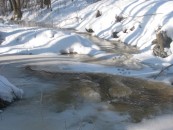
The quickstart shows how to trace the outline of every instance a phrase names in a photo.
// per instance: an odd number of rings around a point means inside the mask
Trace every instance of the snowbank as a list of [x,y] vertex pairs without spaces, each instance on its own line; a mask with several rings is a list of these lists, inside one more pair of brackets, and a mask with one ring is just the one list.
[[[81,17],[81,20],[76,27],[78,30],[85,31],[85,28],[91,28],[95,32],[92,34],[105,39],[116,40],[118,39],[113,38],[112,35],[113,32],[117,32],[119,37],[118,40],[120,40],[128,44],[134,45],[138,47],[142,50],[143,50],[147,47],[151,47],[151,42],[155,37],[155,30],[160,26],[164,26],[168,24],[172,19],[173,13],[172,11],[173,3],[172,1],[164,0],[165,1],[151,0],[150,1],[142,0],[138,1],[134,0],[103,0],[93,4],[92,4],[87,7],[79,12],[79,17]],[[98,9],[101,13],[102,11],[102,16],[96,18],[96,13]],[[116,20],[116,16],[121,16],[123,17],[122,21],[118,21]]]
[[[90,1],[86,0],[73,0],[75,1],[52,0],[52,11],[45,9],[40,10],[38,5],[38,10],[33,13],[33,11],[23,10],[23,20],[30,21],[35,21],[45,23],[62,28],[66,28],[70,27],[75,28],[80,31],[85,31],[90,28],[95,32],[92,34],[105,39],[114,40],[120,40],[126,43],[137,47],[144,51],[152,49],[151,44],[152,40],[155,39],[155,30],[159,27],[167,26],[173,19],[173,14],[172,9],[173,5],[173,1],[167,0],[138,0],[140,1],[134,0],[102,0],[94,3]],[[98,10],[101,12],[101,16],[96,18],[96,14]],[[115,31],[119,38],[113,38],[112,36]],[[125,18],[117,22],[117,16]],[[165,28],[167,32],[167,28]],[[172,38],[172,34],[170,37]]]
[[127,130],[172,130],[173,128],[172,119],[173,121],[173,115],[163,115],[165,116],[160,116],[156,118],[148,120],[144,120],[140,123],[138,124],[134,124],[128,127]]
[[68,33],[64,33],[60,31],[56,31],[48,29],[30,28],[15,28],[15,26],[5,28],[5,26],[1,27],[0,28],[1,30],[5,32],[3,36],[5,40],[1,43],[0,53],[1,55],[8,54],[70,54],[86,54],[93,55],[98,53],[100,49],[99,47],[93,44],[88,40],[76,34]]
[[0,99],[5,100],[3,101],[11,102],[15,99],[19,99],[22,98],[23,92],[22,90],[17,88],[6,79],[5,77],[0,75]]
[[[153,49],[152,42],[156,37],[154,32],[161,26],[161,30],[165,30],[170,38],[173,39],[173,35],[171,31],[173,27],[171,24],[173,20],[173,13],[172,9],[173,5],[173,1],[167,0],[138,0],[140,1],[134,0],[103,0],[96,2],[91,1],[87,0],[73,0],[75,1],[52,0],[52,11],[45,9],[39,10],[33,13],[32,11],[24,10],[23,20],[40,22],[55,26],[62,28],[74,28],[85,33],[87,29],[92,29],[93,31],[92,35],[98,36],[98,37],[111,40],[121,41],[125,43],[133,46],[137,46],[144,54],[142,55],[139,55],[137,59],[143,58],[143,55],[148,54],[145,60],[153,58],[152,49]],[[84,54],[91,52],[89,48],[85,48],[81,47],[83,51],[77,52]],[[73,46],[64,48],[64,52],[71,52],[72,50],[76,51]],[[164,59],[164,62],[173,62],[173,57],[171,53],[168,58]],[[96,18],[96,14],[98,10],[101,12],[101,16]],[[172,42],[170,47],[169,52],[173,53],[173,47]],[[117,21],[117,16],[124,18]],[[73,42],[75,38],[70,37]],[[79,44],[75,46],[78,46],[75,48],[79,48]],[[23,52],[27,52],[25,48]],[[159,62],[163,62],[162,58]],[[115,39],[113,36],[115,32]],[[8,51],[10,49],[4,48]],[[31,48],[29,48],[28,51],[29,52]],[[51,46],[49,43],[49,47]]]

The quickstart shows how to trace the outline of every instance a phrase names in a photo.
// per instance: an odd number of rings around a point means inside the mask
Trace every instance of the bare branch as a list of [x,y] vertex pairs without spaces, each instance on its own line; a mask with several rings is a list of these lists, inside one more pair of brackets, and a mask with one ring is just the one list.
[[173,66],[173,64],[172,64],[164,68],[162,68],[162,69],[155,77],[154,75],[154,79],[158,78],[164,71],[169,69],[169,68]]

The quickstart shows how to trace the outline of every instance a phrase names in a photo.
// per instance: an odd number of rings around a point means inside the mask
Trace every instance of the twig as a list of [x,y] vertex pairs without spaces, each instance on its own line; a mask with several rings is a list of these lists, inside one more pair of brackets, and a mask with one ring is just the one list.
[[164,68],[162,68],[162,69],[155,77],[154,75],[154,79],[158,78],[163,72],[173,66],[173,64],[172,64]]
[[43,97],[43,93],[42,89],[41,89],[40,102],[41,106],[42,105]]
[[65,130],[67,130],[67,124],[65,119]]
[[1,113],[4,111],[0,110],[0,119],[2,122],[3,118],[3,117]]

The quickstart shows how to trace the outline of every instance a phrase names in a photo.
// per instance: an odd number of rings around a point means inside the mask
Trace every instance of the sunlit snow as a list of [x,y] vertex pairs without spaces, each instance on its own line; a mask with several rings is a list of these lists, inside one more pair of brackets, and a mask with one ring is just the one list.
[[[38,22],[47,25],[45,28],[35,27],[20,27],[23,25],[9,25],[8,19],[12,16],[0,16],[0,18],[5,19],[4,23],[0,25],[0,56],[11,55],[6,59],[1,58],[4,64],[15,64],[19,61],[14,55],[31,55],[31,58],[36,59],[30,61],[29,57],[23,57],[22,61],[23,65],[27,62],[28,64],[39,65],[39,69],[54,72],[89,72],[115,74],[134,77],[150,78],[160,73],[159,72],[164,68],[172,64],[173,62],[173,41],[170,45],[170,48],[168,48],[169,56],[165,58],[161,58],[153,55],[152,49],[153,49],[152,41],[156,38],[156,30],[160,27],[173,40],[173,1],[169,0],[101,0],[93,3],[93,0],[79,0],[69,1],[65,4],[62,4],[64,8],[59,8],[60,3],[64,0],[52,0],[52,11],[46,9],[38,10],[35,12],[23,10],[23,20],[28,21],[22,26],[30,26],[29,24],[33,22],[36,23]],[[81,111],[73,113],[73,110],[67,110],[58,115],[64,120],[59,123],[64,129],[65,116],[69,116],[68,123],[72,126],[68,129],[76,129],[75,125],[78,125],[80,119],[76,117],[73,121],[73,116],[82,114],[82,117],[93,116],[95,112],[99,115],[98,118],[102,121],[96,123],[101,126],[96,127],[99,129],[106,128],[103,126],[110,126],[110,130],[116,130],[115,126],[111,126],[117,118],[121,121],[120,116],[104,108],[105,113],[101,113],[89,106],[82,106]],[[88,28],[93,30],[92,36],[96,36],[100,38],[115,41],[120,41],[128,45],[136,47],[141,52],[128,56],[122,56],[115,54],[111,54],[105,51],[102,51],[100,47],[79,34],[81,33],[85,33]],[[173,126],[171,122],[173,119],[173,115],[164,115],[162,116],[154,117],[151,119],[145,119],[140,123],[127,124],[127,126],[121,129],[128,130],[172,130]],[[0,98],[10,102],[17,98],[22,98],[23,90],[17,88],[13,85],[4,77],[0,75]],[[173,67],[168,68],[156,79],[172,85],[173,80],[172,75]],[[78,60],[81,58],[65,58],[60,54],[72,54],[87,55],[88,57],[81,60]],[[76,29],[79,33],[73,33],[76,31],[65,31],[56,29],[52,27],[61,28],[71,28]],[[20,118],[11,117],[10,122],[21,122]],[[90,57],[97,61],[101,59],[106,63],[97,62],[92,62],[86,58]],[[42,61],[37,61],[35,55],[45,56]],[[84,125],[83,129],[95,129],[90,124]],[[116,21],[116,16],[121,16],[124,18],[120,21]],[[98,10],[101,12],[101,16],[96,18],[96,14]],[[8,121],[3,120],[4,125],[3,128],[9,123]],[[118,38],[113,38],[113,32],[116,32]],[[49,121],[50,115],[44,114],[48,117],[44,120]],[[53,114],[50,119],[55,118],[61,120]],[[101,125],[102,122],[108,122],[108,125]],[[30,120],[29,125],[32,124],[32,116]],[[109,62],[110,66],[104,65]],[[26,126],[20,125],[22,129]],[[51,123],[55,124],[57,123],[52,121]],[[50,56],[58,56],[55,58]],[[123,119],[128,117],[122,117]]]

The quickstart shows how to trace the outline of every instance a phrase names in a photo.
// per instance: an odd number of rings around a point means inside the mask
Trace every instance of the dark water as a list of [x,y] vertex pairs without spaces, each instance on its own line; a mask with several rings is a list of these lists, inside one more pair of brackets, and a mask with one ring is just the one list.
[[109,53],[119,54],[122,55],[127,54],[131,54],[138,53],[139,52],[137,48],[135,47],[130,46],[126,45],[123,43],[116,41],[112,41],[106,40],[93,36],[92,35],[87,33],[83,33],[77,32],[79,35],[83,36],[91,41],[97,45],[101,48],[101,50],[105,51]]

